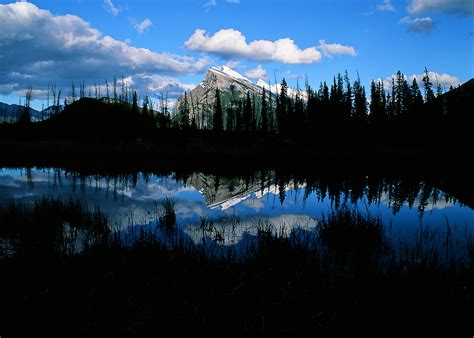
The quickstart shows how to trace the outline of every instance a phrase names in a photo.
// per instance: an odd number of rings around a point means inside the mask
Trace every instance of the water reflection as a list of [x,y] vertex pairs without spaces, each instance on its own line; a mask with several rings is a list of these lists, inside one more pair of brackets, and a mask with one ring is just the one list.
[[176,223],[179,229],[195,242],[201,242],[205,238],[227,245],[239,243],[246,234],[255,234],[263,227],[271,225],[272,230],[289,234],[294,228],[314,229],[323,215],[342,208],[354,209],[381,219],[392,242],[410,238],[423,227],[450,233],[451,239],[461,241],[474,225],[474,211],[456,198],[455,194],[448,194],[437,187],[437,183],[414,177],[346,176],[316,176],[297,177],[274,172],[260,172],[244,177],[223,177],[200,173],[161,175],[146,173],[134,173],[115,175],[100,174],[90,175],[55,168],[45,169],[4,169],[0,170],[0,205],[6,205],[12,200],[31,203],[39,197],[48,196],[62,200],[80,199],[92,208],[98,206],[109,218],[116,230],[130,229],[137,225],[154,226],[158,218],[157,202],[166,197],[176,201]]

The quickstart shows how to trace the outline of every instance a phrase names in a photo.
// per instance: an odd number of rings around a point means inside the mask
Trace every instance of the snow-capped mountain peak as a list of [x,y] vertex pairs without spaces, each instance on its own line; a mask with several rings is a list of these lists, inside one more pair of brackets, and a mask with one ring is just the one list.
[[[270,84],[262,79],[260,79],[255,83],[249,79],[242,75],[236,71],[226,66],[221,66],[219,67],[211,67],[209,70],[210,72],[222,75],[233,80],[239,81],[244,83],[248,86],[250,86],[257,92],[261,92],[261,89],[264,88],[268,91],[275,95],[277,95],[280,91],[280,86],[278,83],[274,84]],[[297,93],[297,89],[292,88],[288,88],[288,96],[295,96]],[[305,97],[305,93],[300,92],[301,96]]]
[[226,66],[221,66],[219,67],[211,67],[210,70],[216,72],[220,73],[235,79],[242,80],[249,82],[251,82],[250,80],[242,75],[236,71]]
[[[267,94],[276,99],[280,90],[280,85],[268,83],[260,78],[256,83],[250,80],[238,72],[226,66],[220,66],[218,67],[210,67],[204,80],[188,94],[189,100],[188,105],[194,109],[201,109],[209,111],[213,110],[216,89],[220,89],[221,98],[221,102],[224,106],[228,104],[235,104],[238,100],[243,98],[250,93],[256,97],[261,97],[263,87]],[[298,92],[305,100],[305,93],[292,88],[288,88],[287,92],[290,97],[296,97]],[[174,110],[179,111],[181,102],[184,97],[180,97],[176,102]]]
[[256,84],[258,86],[264,88],[268,90],[270,89],[270,85],[268,83],[261,79],[259,79]]

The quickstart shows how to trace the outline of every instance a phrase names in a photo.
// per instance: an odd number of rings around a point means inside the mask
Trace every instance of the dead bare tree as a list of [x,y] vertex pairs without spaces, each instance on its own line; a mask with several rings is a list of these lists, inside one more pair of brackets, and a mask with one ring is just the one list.
[[110,103],[109,89],[109,85],[107,79],[105,80],[106,86],[106,97],[107,103]]
[[59,89],[57,97],[57,101],[55,107],[55,114],[57,115],[59,112],[60,107],[60,103],[61,89]]

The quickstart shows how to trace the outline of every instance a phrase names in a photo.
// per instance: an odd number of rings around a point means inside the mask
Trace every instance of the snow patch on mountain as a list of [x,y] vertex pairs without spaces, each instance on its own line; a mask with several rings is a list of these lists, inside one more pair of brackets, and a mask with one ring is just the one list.
[[[276,95],[279,95],[281,90],[281,85],[278,83],[274,84],[270,84],[261,79],[259,79],[256,84],[258,86],[267,90]],[[297,94],[305,100],[307,96],[305,91],[301,91],[301,90],[289,87],[288,87],[287,91],[287,95],[290,97],[296,97]]]
[[219,67],[211,67],[210,70],[227,76],[236,79],[246,81],[252,83],[250,80],[234,70],[226,66],[223,66]]

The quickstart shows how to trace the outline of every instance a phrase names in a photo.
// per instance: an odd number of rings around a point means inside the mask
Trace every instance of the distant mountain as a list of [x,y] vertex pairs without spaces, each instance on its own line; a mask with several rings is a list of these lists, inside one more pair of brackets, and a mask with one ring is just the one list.
[[44,116],[45,119],[48,118],[53,115],[53,114],[62,112],[64,110],[64,106],[63,105],[55,106],[57,105],[53,105],[46,108],[41,111],[41,115]]
[[[26,107],[15,104],[8,104],[1,102],[0,103],[0,121],[3,122],[16,122],[19,116],[24,112],[25,108]],[[33,121],[40,120],[41,118],[41,112],[38,111],[32,108],[30,108],[30,113]]]
[[[0,101],[0,122],[7,122],[11,123],[17,121],[19,115],[24,111],[25,107],[17,104],[7,104]],[[30,112],[32,121],[37,122],[35,121],[40,121],[49,117],[56,111],[56,106],[51,106],[40,111],[30,108]],[[59,112],[63,111],[63,106],[59,106],[58,111]]]

